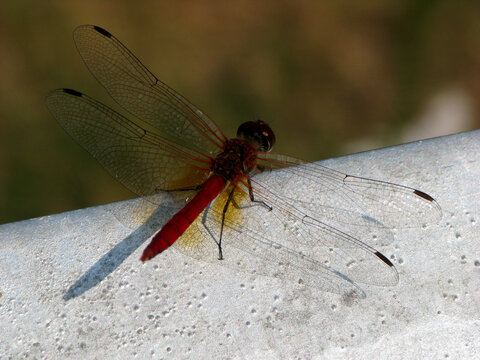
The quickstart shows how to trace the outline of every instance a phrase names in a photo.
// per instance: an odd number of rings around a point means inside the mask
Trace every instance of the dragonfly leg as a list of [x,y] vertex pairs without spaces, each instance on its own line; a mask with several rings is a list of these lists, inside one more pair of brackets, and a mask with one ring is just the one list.
[[273,209],[272,207],[267,204],[263,201],[257,200],[255,200],[253,193],[253,192],[250,179],[248,179],[248,184],[250,201],[257,204],[251,205],[239,205],[233,197],[231,201],[235,208],[240,209],[244,209],[249,208],[256,205],[261,205],[265,207],[268,211],[272,211]]
[[217,247],[219,243],[216,239],[215,235],[207,224],[208,215],[212,204],[210,203],[206,208],[204,211],[202,218],[202,224],[213,240],[217,245]]
[[225,220],[226,213],[228,209],[229,204],[231,203],[235,204],[233,197],[234,192],[235,188],[233,188],[230,192],[227,200],[224,206],[222,213],[222,218],[219,238],[217,242],[215,235],[212,231],[207,224],[208,213],[209,213],[212,204],[209,204],[204,211],[202,218],[202,224],[210,235],[217,245],[219,254],[218,256],[218,260],[223,260],[222,241],[223,231]]
[[229,194],[227,201],[225,203],[222,213],[222,219],[220,232],[219,241],[217,244],[219,249],[219,260],[223,260],[222,245],[221,247],[223,232],[224,226],[226,213],[228,209],[228,207],[232,201],[233,200],[233,196],[235,189],[235,187],[233,187]]
[[261,200],[255,200],[253,192],[250,178],[247,179],[248,185],[249,195],[251,202],[257,203],[264,206],[265,207],[270,211],[274,210],[273,209],[273,208]]

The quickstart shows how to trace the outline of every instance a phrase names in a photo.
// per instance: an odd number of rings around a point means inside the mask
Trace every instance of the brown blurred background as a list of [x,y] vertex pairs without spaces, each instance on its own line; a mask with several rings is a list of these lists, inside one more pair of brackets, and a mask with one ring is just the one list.
[[78,24],[93,24],[102,26],[115,35],[135,53],[154,74],[185,96],[217,122],[227,135],[234,135],[237,125],[244,121],[261,118],[271,124],[277,135],[276,151],[288,153],[311,161],[479,127],[480,100],[480,2],[435,0],[423,1],[387,1],[383,0],[333,1],[252,1],[122,2],[116,1],[48,2],[0,1],[0,224],[130,198],[131,194],[115,181],[79,146],[62,130],[45,108],[44,95],[53,88],[69,87],[86,93],[118,109],[84,66],[74,46],[71,33]]

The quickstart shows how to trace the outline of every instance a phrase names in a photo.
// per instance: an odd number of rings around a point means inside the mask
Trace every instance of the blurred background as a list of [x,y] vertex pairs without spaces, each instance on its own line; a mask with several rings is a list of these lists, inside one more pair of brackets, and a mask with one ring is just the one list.
[[261,119],[270,123],[277,136],[276,150],[311,161],[437,136],[479,128],[480,107],[480,2],[439,0],[411,1],[362,0],[358,1],[244,1],[120,2],[116,1],[48,2],[0,1],[0,224],[129,198],[133,195],[110,177],[96,161],[67,135],[47,111],[43,101],[46,93],[54,88],[67,87],[84,92],[115,108],[119,108],[90,74],[76,51],[71,33],[78,24],[94,24],[104,27],[131,49],[156,76],[179,92],[212,118],[228,136],[233,136],[239,124],[248,120]]

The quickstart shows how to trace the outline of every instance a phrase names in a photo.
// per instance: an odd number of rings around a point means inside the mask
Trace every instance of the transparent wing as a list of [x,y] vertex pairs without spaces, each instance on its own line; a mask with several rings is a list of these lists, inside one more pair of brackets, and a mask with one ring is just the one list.
[[[442,213],[440,206],[432,197],[417,189],[392,183],[348,175],[325,167],[318,164],[302,164],[302,161],[288,156],[272,153],[261,153],[259,161],[262,166],[269,169],[276,169],[275,176],[266,178],[261,174],[253,178],[255,198],[269,202],[264,198],[270,196],[267,188],[283,199],[288,199],[298,210],[307,215],[321,220],[336,228],[345,229],[350,233],[367,235],[373,238],[377,244],[388,244],[393,239],[391,229],[411,228],[436,223],[440,220]],[[302,191],[302,189],[315,189],[315,191]],[[267,178],[269,183],[264,183]]]
[[223,206],[227,198],[226,193],[222,194],[211,207],[204,212],[174,245],[181,252],[197,259],[230,267],[245,272],[291,280],[326,291],[344,295],[349,294],[364,298],[364,293],[356,283],[363,283],[384,286],[395,285],[398,281],[398,275],[394,266],[380,253],[349,235],[311,218],[306,218],[292,206],[279,199],[274,198],[275,207],[270,211],[264,206],[259,204],[252,205],[248,197],[243,191],[238,191],[235,201],[238,207],[233,206],[229,207],[224,225],[222,245],[224,260],[218,261],[218,247],[216,243],[219,237]]
[[46,104],[49,110],[55,118],[66,131],[108,170],[111,175],[129,189],[140,196],[151,195],[163,190],[188,188],[202,183],[208,175],[210,162],[208,156],[198,152],[194,149],[177,143],[146,129],[139,123],[130,120],[119,114],[105,105],[85,95],[73,90],[65,89],[58,89],[48,94],[46,98]]
[[301,281],[326,291],[343,294],[351,293],[363,297],[357,283],[385,286],[394,285],[398,282],[398,274],[394,266],[386,257],[369,245],[369,232],[374,231],[379,238],[376,244],[385,242],[382,236],[390,237],[392,228],[413,227],[437,222],[441,216],[441,210],[437,202],[427,194],[415,189],[395,184],[347,175],[316,164],[303,164],[300,160],[277,154],[259,154],[261,166],[276,169],[274,177],[267,171],[251,177],[252,190],[256,203],[249,201],[247,181],[240,182],[236,191],[235,206],[230,206],[227,213],[222,241],[224,261],[218,261],[218,242],[221,223],[221,214],[226,198],[225,193],[204,213],[202,220],[197,220],[193,227],[174,244],[182,252],[195,258],[237,268],[247,272]]
[[214,123],[198,109],[179,94],[158,79],[117,39],[107,31],[97,26],[84,25],[76,28],[74,32],[74,41],[81,56],[89,70],[104,87],[116,102],[126,110],[157,129],[162,135],[178,143],[212,156],[218,152],[226,138]]

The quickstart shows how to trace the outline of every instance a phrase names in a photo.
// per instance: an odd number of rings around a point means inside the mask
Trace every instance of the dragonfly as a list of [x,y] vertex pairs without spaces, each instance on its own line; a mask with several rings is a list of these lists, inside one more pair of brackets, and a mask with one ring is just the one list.
[[127,117],[91,97],[72,89],[57,89],[47,95],[46,104],[52,115],[69,134],[104,166],[111,175],[134,193],[157,205],[154,194],[166,194],[180,205],[180,209],[153,237],[141,256],[142,261],[148,261],[171,246],[196,259],[217,263],[250,273],[289,280],[338,294],[366,297],[360,285],[395,286],[400,277],[392,261],[374,248],[375,244],[392,242],[392,229],[416,227],[437,222],[441,216],[441,208],[432,196],[417,189],[392,183],[349,175],[286,155],[271,152],[276,140],[270,125],[261,120],[245,122],[239,126],[236,137],[228,138],[207,115],[151,73],[133,53],[108,31],[98,26],[82,25],[74,29],[74,42],[87,68],[115,101],[128,113]]

